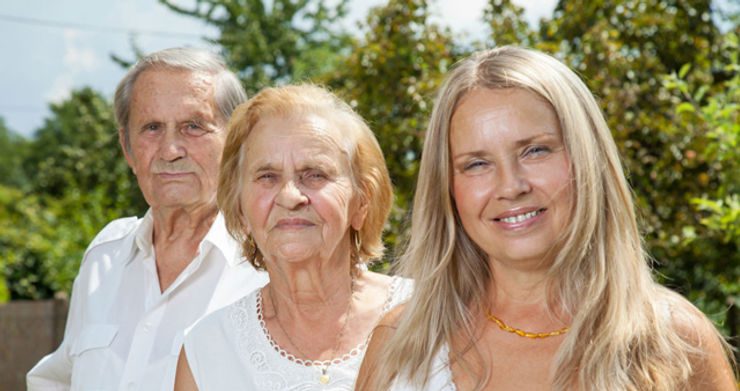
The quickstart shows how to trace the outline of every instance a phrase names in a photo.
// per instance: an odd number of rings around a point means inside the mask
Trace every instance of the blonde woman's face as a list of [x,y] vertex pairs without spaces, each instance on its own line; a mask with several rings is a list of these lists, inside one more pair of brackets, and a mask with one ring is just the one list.
[[453,197],[465,231],[477,245],[487,253],[491,261],[522,269],[546,268],[554,255],[552,250],[568,221],[572,191],[569,157],[564,145],[557,117],[550,105],[531,92],[520,89],[478,89],[470,92],[462,98],[451,120],[450,149],[453,171]]
[[340,145],[340,134],[333,123],[320,116],[308,114],[288,117],[267,117],[258,122],[245,141],[246,155],[244,184],[240,200],[248,228],[265,259],[270,272],[270,262],[279,262],[281,269],[286,263],[309,262],[334,262],[349,265],[349,227],[361,228],[364,217],[352,184],[351,169],[347,155]]

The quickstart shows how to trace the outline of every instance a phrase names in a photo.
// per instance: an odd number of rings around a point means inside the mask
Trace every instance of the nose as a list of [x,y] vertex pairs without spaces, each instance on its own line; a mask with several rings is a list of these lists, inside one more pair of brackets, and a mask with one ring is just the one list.
[[185,147],[180,133],[174,129],[167,129],[161,137],[160,146],[160,156],[162,160],[172,162],[184,157],[187,155],[187,151]]
[[497,183],[496,190],[497,194],[497,198],[513,200],[531,191],[531,185],[527,177],[525,169],[518,164],[512,163],[513,164],[503,165],[498,169],[496,181]]
[[308,203],[308,198],[300,189],[296,184],[294,180],[288,180],[283,184],[278,193],[276,199],[277,204],[282,207],[290,210],[294,210]]

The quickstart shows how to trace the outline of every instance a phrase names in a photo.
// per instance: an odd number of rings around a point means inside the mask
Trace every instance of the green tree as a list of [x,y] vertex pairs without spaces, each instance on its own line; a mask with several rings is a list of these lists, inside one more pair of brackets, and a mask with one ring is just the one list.
[[[689,159],[709,168],[705,176],[713,175],[717,185],[709,188],[700,194],[691,194],[691,201],[699,222],[684,221],[682,246],[690,249],[695,248],[711,254],[716,243],[721,243],[729,249],[727,259],[712,259],[711,269],[705,266],[691,268],[688,273],[701,273],[699,278],[713,283],[711,289],[692,289],[688,291],[690,299],[700,304],[719,320],[726,319],[726,328],[731,336],[740,333],[740,314],[737,309],[740,298],[740,101],[740,65],[738,61],[739,46],[737,33],[731,32],[724,37],[722,50],[729,55],[729,63],[718,61],[713,68],[722,80],[711,90],[704,85],[697,85],[689,81],[690,64],[686,64],[678,73],[674,72],[664,79],[664,84],[673,94],[673,100],[676,104],[675,121],[684,129],[689,129],[693,136],[686,154]],[[720,291],[726,298],[724,302],[714,299],[714,291]]]
[[147,208],[135,181],[123,157],[118,140],[118,133],[110,103],[97,92],[88,87],[73,91],[68,99],[60,103],[51,105],[52,116],[44,121],[44,125],[37,131],[29,149],[24,165],[31,180],[31,192],[61,198],[70,193],[85,194],[92,191],[102,189],[107,197],[106,205],[119,211],[126,216],[140,214]]
[[190,8],[171,0],[158,0],[174,12],[198,18],[219,29],[220,36],[211,40],[222,48],[227,61],[237,71],[250,94],[266,86],[309,78],[330,70],[342,55],[349,42],[348,36],[337,30],[338,22],[345,15],[347,0],[331,1],[319,0],[195,0]]
[[28,141],[11,130],[6,126],[4,119],[0,117],[0,184],[12,187],[16,187],[20,188],[26,185],[27,179],[23,170],[22,163],[27,150]]
[[427,2],[423,0],[390,0],[387,5],[371,10],[366,22],[368,30],[363,39],[354,43],[351,53],[344,63],[326,76],[326,81],[364,117],[369,121],[370,128],[374,131],[384,152],[396,193],[396,207],[391,217],[391,227],[387,242],[391,248],[397,243],[406,211],[410,206],[426,124],[432,108],[431,101],[445,73],[457,56],[450,33],[430,22]]
[[52,114],[30,142],[23,165],[29,179],[28,190],[0,186],[0,216],[4,223],[0,229],[0,267],[11,299],[38,299],[51,297],[57,292],[68,292],[85,248],[95,235],[108,221],[122,216],[143,214],[146,205],[120,151],[117,134],[110,105],[100,94],[88,87],[73,92],[67,100],[51,106]]

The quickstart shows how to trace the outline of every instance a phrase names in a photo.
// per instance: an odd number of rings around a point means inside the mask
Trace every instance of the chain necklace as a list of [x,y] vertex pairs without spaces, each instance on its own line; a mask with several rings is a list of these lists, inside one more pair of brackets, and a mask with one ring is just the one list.
[[350,295],[345,313],[345,318],[341,329],[337,337],[336,342],[331,352],[329,360],[320,361],[316,360],[308,360],[308,355],[304,353],[285,330],[281,322],[277,312],[277,307],[275,304],[272,287],[270,285],[270,299],[273,309],[278,327],[291,345],[304,358],[304,361],[312,366],[320,366],[321,374],[318,381],[322,384],[328,384],[330,380],[330,376],[328,374],[328,369],[333,362],[333,358],[337,353],[341,344],[342,339],[347,326],[351,311],[351,305],[353,300],[354,284],[354,278],[352,278],[350,285]]
[[521,337],[536,339],[544,338],[561,335],[566,333],[569,329],[569,327],[564,327],[555,331],[539,333],[528,332],[517,328],[512,327],[508,325],[501,320],[490,313],[490,310],[487,310],[486,313],[487,318],[497,324],[497,325],[501,330],[515,334]]

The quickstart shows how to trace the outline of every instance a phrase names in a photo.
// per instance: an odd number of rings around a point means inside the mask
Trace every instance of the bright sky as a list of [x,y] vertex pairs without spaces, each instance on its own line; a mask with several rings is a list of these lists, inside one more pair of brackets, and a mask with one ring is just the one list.
[[[170,11],[155,0],[67,0],[63,1],[41,0],[4,0],[0,12],[0,52],[3,56],[0,66],[0,112],[8,127],[18,133],[30,138],[50,115],[47,104],[64,100],[73,89],[90,86],[111,98],[116,85],[126,71],[109,59],[112,53],[129,60],[133,58],[130,41],[132,31],[137,31],[136,44],[146,52],[174,46],[210,47],[200,36],[216,37],[217,31],[197,19],[181,16]],[[482,10],[487,0],[438,0],[432,8],[440,23],[451,26],[454,32],[476,35],[482,31]],[[534,22],[551,14],[557,0],[514,0],[526,8],[528,21]],[[350,0],[349,27],[364,18],[369,8],[384,3],[384,0]],[[178,4],[189,5],[194,1],[182,0]]]

